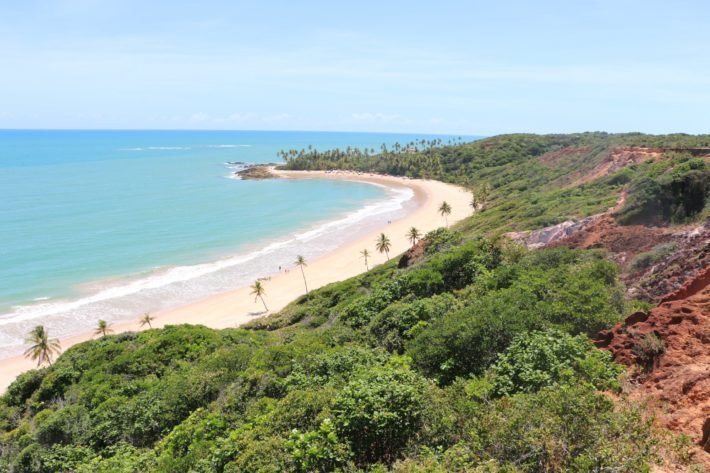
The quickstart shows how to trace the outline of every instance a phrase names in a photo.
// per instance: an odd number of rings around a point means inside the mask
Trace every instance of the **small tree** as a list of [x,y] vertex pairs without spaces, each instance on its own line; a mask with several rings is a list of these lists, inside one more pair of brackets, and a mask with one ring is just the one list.
[[376,249],[381,253],[385,253],[388,261],[389,261],[389,251],[391,248],[391,243],[389,238],[383,233],[381,233],[376,242]]
[[251,295],[255,295],[255,302],[260,299],[264,307],[266,312],[268,312],[268,308],[265,302],[263,297],[265,294],[265,290],[260,280],[256,280],[252,286],[250,286],[251,290]]
[[101,319],[98,323],[97,327],[94,332],[95,335],[100,335],[104,337],[108,334],[113,332],[114,331],[110,328],[110,324],[106,321]]
[[448,226],[448,217],[451,213],[452,210],[450,205],[445,201],[440,205],[439,209],[439,213],[445,218],[446,226],[447,228]]
[[382,462],[388,463],[394,460],[399,452],[419,430],[424,410],[424,394],[426,390],[426,381],[418,375],[408,369],[388,367],[368,369],[351,381],[339,394],[334,401],[333,410],[338,437],[348,440],[359,464]]
[[302,273],[306,294],[309,294],[306,278],[305,276],[304,267],[307,266],[304,256],[298,255],[294,264],[299,267]]
[[141,328],[147,325],[152,329],[152,321],[156,318],[149,313],[145,313],[141,318],[139,321],[140,322],[140,326]]
[[421,237],[421,233],[420,232],[417,228],[413,227],[411,227],[406,236],[409,240],[412,246],[414,246]]
[[38,367],[45,363],[51,365],[53,356],[60,353],[61,349],[60,343],[58,339],[50,339],[46,330],[43,325],[38,325],[29,333],[26,341],[32,345],[24,352],[24,356],[32,360],[36,360]]
[[369,271],[368,259],[370,255],[369,251],[366,249],[365,249],[360,252],[362,257],[364,258],[366,267],[366,270]]
[[632,352],[636,355],[638,359],[644,366],[644,368],[647,372],[652,370],[660,356],[664,353],[666,349],[664,340],[655,333],[651,332],[642,337],[632,348]]

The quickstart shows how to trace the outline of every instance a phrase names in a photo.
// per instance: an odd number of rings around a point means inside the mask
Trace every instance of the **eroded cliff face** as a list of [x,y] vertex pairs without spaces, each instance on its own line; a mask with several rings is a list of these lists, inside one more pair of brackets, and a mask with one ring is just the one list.
[[[649,312],[636,312],[611,329],[601,333],[595,343],[601,348],[611,351],[616,361],[629,367],[629,384],[627,388],[632,399],[647,400],[662,424],[674,431],[686,434],[706,453],[696,452],[696,460],[710,469],[710,383],[710,268],[706,268]],[[648,342],[655,339],[655,343]]]
[[637,225],[621,226],[614,221],[615,212],[623,202],[623,195],[618,206],[602,214],[534,231],[508,235],[531,248],[562,246],[583,249],[604,249],[622,268],[621,278],[629,297],[644,300],[657,305],[651,311],[636,312],[610,330],[603,331],[595,342],[599,347],[610,351],[616,361],[628,367],[628,381],[625,388],[631,399],[648,402],[662,425],[675,432],[688,435],[694,443],[693,461],[710,470],[710,222],[678,227],[660,227]]

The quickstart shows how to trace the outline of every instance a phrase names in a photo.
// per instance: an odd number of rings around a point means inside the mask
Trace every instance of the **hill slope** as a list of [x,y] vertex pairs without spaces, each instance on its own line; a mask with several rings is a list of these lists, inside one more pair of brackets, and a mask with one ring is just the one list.
[[[675,280],[661,291],[689,285],[707,260],[705,229],[710,189],[707,136],[586,133],[573,135],[507,135],[464,144],[417,143],[374,154],[355,150],[285,153],[291,169],[345,168],[441,179],[471,185],[478,212],[454,229],[433,231],[399,265],[395,260],[356,278],[330,285],[297,300],[276,315],[255,321],[244,328],[218,331],[196,326],[181,326],[105,337],[70,348],[51,367],[22,374],[0,401],[0,469],[16,472],[53,471],[106,472],[161,471],[168,472],[387,471],[412,472],[485,471],[489,472],[644,471],[657,462],[699,472],[707,462],[701,422],[687,418],[702,411],[707,399],[702,380],[677,395],[676,410],[660,420],[689,439],[657,429],[658,421],[636,400],[647,394],[658,400],[684,382],[664,375],[670,366],[679,374],[706,355],[707,307],[695,299],[705,286],[687,297],[699,314],[692,325],[694,344],[682,343],[661,308],[646,312],[663,298],[657,287],[672,274]],[[628,356],[650,346],[645,325],[636,339],[619,339],[643,317],[664,326],[653,328],[667,348],[649,359]],[[591,344],[600,332],[613,335],[603,351]],[[614,358],[627,365],[643,365],[626,375]],[[504,237],[506,233],[539,249],[531,250]],[[704,404],[693,411],[688,400]]]

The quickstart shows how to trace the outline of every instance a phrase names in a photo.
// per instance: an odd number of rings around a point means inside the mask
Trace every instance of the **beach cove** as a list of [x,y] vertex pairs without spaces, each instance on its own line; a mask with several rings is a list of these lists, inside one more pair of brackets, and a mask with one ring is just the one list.
[[[329,180],[362,182],[394,189],[410,189],[414,194],[414,203],[403,216],[388,222],[380,223],[376,228],[370,225],[366,233],[358,235],[354,238],[344,238],[335,249],[308,261],[305,270],[310,290],[360,274],[367,269],[360,253],[365,248],[370,252],[370,267],[385,262],[386,256],[375,251],[375,239],[382,232],[390,238],[392,245],[390,256],[398,255],[410,246],[406,233],[412,226],[425,233],[445,225],[445,221],[438,212],[439,205],[444,201],[450,204],[452,211],[447,223],[452,224],[471,214],[470,195],[465,189],[437,181],[348,172],[298,171],[276,171],[282,179],[305,180]],[[199,324],[218,329],[238,326],[265,314],[260,301],[255,301],[247,284],[170,309],[154,312],[153,328],[179,324]],[[301,273],[290,261],[282,266],[282,271],[265,268],[261,277],[266,291],[265,298],[271,313],[277,312],[305,292]],[[0,389],[4,390],[18,374],[35,367],[34,363],[20,355],[0,359]],[[86,332],[61,339],[62,350],[92,338],[93,332]],[[134,321],[112,325],[113,333],[142,330],[137,318],[142,314],[136,312]]]

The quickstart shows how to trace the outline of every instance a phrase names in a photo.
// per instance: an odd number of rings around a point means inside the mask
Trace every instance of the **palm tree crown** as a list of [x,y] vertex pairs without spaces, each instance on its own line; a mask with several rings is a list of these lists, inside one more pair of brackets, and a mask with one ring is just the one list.
[[59,339],[50,339],[46,330],[43,325],[37,325],[30,333],[25,341],[31,345],[24,353],[25,357],[36,360],[38,367],[45,362],[51,366],[53,355],[58,354],[61,350]]
[[268,308],[265,302],[263,297],[265,294],[265,289],[262,284],[260,280],[256,280],[252,286],[250,286],[251,290],[251,295],[255,295],[255,303],[259,298],[264,306],[264,308],[268,313]]
[[148,325],[152,330],[152,321],[155,320],[155,317],[150,315],[150,313],[145,313],[141,318],[139,322],[140,322],[140,327],[145,327],[143,326]]
[[103,320],[99,320],[98,323],[97,327],[94,332],[95,335],[101,335],[104,337],[109,333],[114,332],[112,331],[114,330],[110,329],[110,325],[107,321]]
[[306,291],[306,294],[308,294],[308,288],[304,270],[303,268],[307,265],[304,257],[300,255],[298,255],[294,264],[300,267],[302,274]]
[[366,270],[369,271],[368,259],[370,255],[369,251],[366,249],[365,249],[360,252],[362,257],[364,258],[366,266]]
[[389,255],[388,253],[391,247],[391,243],[389,238],[383,233],[381,233],[376,242],[376,249],[381,253],[385,253],[388,261],[389,259]]
[[415,245],[417,241],[421,238],[421,234],[419,230],[415,227],[411,227],[406,236],[407,236],[409,240],[412,245]]
[[448,227],[448,215],[451,214],[452,209],[450,205],[445,201],[443,201],[439,208],[439,213],[445,218],[446,222],[446,226]]

